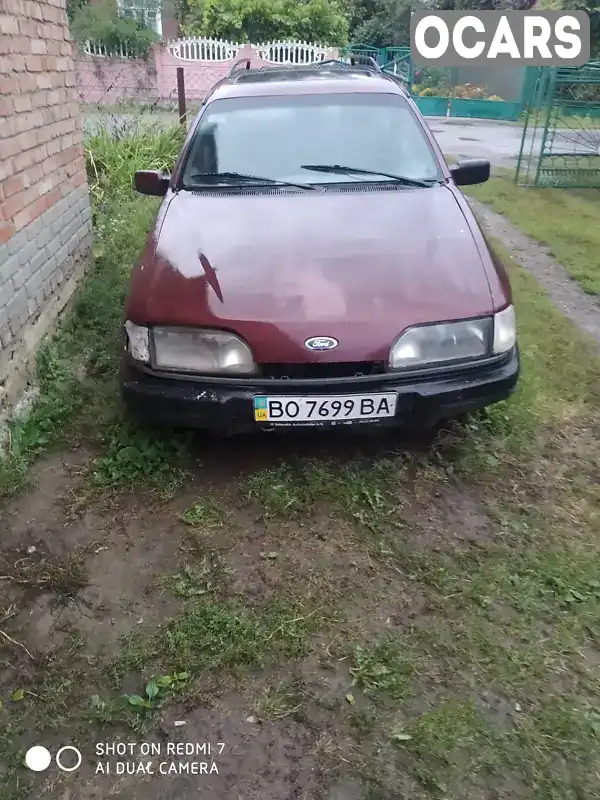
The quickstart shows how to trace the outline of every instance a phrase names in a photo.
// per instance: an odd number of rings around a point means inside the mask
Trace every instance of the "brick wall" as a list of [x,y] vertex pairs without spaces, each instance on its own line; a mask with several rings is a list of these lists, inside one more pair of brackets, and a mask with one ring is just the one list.
[[79,102],[94,104],[109,105],[131,100],[139,103],[155,101],[158,97],[156,68],[154,60],[92,57],[93,56],[79,55],[76,60],[76,89]]
[[[173,56],[164,45],[154,45],[147,59],[112,58],[80,54],[76,56],[76,86],[80,102],[98,105],[109,105],[120,102],[145,102],[160,101],[175,105],[177,101],[177,67],[183,67],[187,100],[202,100],[215,83],[228,74],[235,61],[250,57],[255,67],[268,65],[250,44],[239,51],[235,59],[226,61],[186,61]],[[332,49],[329,58],[338,58],[338,50]]]
[[65,307],[88,263],[91,243],[91,214],[85,172],[81,123],[75,89],[73,54],[63,0],[2,0],[0,7],[0,413],[6,410],[25,387],[37,345],[51,331],[58,316]]

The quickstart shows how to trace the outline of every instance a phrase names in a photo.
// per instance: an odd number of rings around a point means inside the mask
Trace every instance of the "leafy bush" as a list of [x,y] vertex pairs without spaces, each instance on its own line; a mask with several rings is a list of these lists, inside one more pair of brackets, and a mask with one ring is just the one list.
[[457,85],[451,93],[454,98],[461,99],[475,99],[486,100],[490,99],[499,100],[504,99],[496,95],[490,95],[489,90],[484,86],[479,86],[472,84]]
[[117,51],[122,47],[126,47],[140,57],[146,57],[152,45],[158,38],[154,32],[133,19],[118,17],[114,8],[98,4],[81,6],[74,11],[70,28],[73,37],[77,43],[82,44],[89,40],[102,42],[108,49]]
[[279,40],[301,40],[339,46],[346,44],[348,40],[348,20],[336,0],[250,0],[187,0],[182,12],[181,28],[186,36],[198,35],[215,37],[233,41],[260,43]]

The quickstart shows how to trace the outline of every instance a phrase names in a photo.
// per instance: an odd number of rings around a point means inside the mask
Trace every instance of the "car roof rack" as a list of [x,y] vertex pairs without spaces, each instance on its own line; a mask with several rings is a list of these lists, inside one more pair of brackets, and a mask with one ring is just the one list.
[[288,76],[292,73],[301,73],[314,72],[318,73],[322,71],[358,72],[381,75],[382,71],[380,66],[375,59],[370,56],[351,56],[348,61],[337,59],[329,59],[303,64],[280,64],[268,65],[252,68],[250,59],[243,59],[233,64],[227,79],[246,80],[251,80],[268,73],[270,77],[283,73]]

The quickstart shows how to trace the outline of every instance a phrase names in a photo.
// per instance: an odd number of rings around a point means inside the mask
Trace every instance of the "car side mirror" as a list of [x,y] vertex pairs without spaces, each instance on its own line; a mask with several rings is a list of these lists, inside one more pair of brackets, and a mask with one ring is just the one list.
[[458,186],[466,186],[484,183],[490,179],[490,161],[481,159],[476,160],[470,160],[461,162],[451,167],[450,171],[454,182]]
[[151,196],[164,196],[169,188],[170,176],[163,173],[157,170],[140,170],[135,172],[134,181],[134,188],[138,193]]

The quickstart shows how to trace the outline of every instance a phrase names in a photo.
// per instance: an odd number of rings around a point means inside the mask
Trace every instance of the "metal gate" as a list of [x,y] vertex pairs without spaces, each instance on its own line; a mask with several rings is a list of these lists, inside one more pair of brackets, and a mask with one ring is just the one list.
[[585,66],[577,68],[540,67],[536,69],[529,88],[523,131],[515,178],[516,182],[525,186],[573,188],[600,188],[600,62],[589,62]]
[[[409,47],[397,47],[377,48],[364,44],[352,44],[340,50],[340,57],[348,60],[352,58],[367,60],[374,59],[384,71],[395,75],[405,82],[411,95],[425,116],[444,116],[514,121],[519,119],[525,107],[524,96],[530,74],[523,68],[506,68],[501,72],[505,79],[501,82],[504,89],[502,97],[496,96],[478,85],[482,74],[481,68],[448,69],[436,68],[418,69],[412,60]],[[487,79],[498,82],[498,69],[492,69]]]

